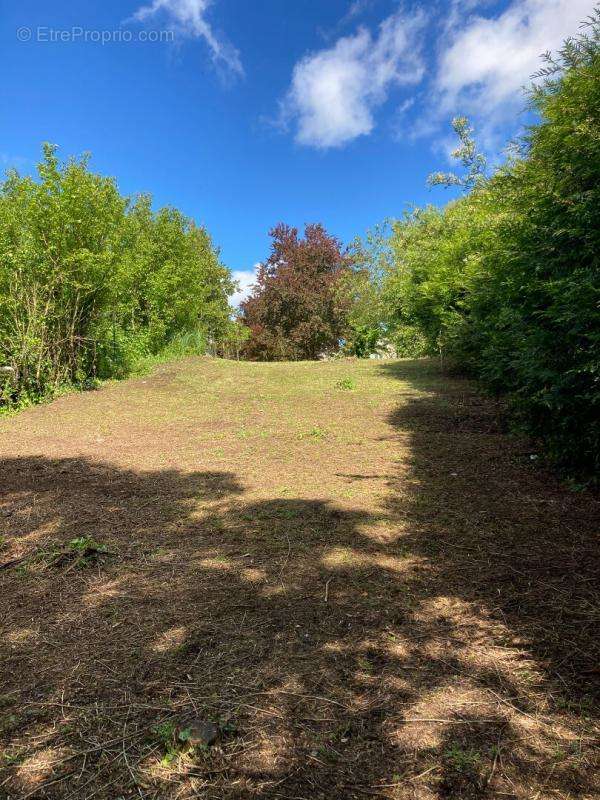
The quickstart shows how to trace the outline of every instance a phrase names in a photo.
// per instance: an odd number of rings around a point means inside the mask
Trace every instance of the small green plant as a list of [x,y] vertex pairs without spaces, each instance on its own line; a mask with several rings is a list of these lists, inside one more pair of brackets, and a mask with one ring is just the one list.
[[66,546],[54,541],[21,559],[17,559],[17,565],[13,568],[16,574],[24,576],[30,574],[34,570],[68,565],[69,569],[80,566],[86,566],[100,561],[103,555],[108,555],[109,551],[106,545],[97,542],[87,535],[71,539]]
[[298,517],[299,513],[297,509],[284,507],[281,507],[274,509],[274,513],[279,517],[287,519],[293,519]]
[[170,721],[166,721],[155,726],[152,731],[163,747],[165,752],[161,761],[162,766],[169,766],[177,759],[179,752],[177,748],[175,739],[176,727],[174,723]]
[[11,752],[6,751],[0,755],[0,759],[1,759],[5,766],[11,766],[17,764],[23,756],[23,752],[19,751]]
[[346,377],[337,381],[335,385],[337,389],[351,391],[356,388],[356,384],[354,380],[350,377]]
[[298,433],[298,437],[301,441],[306,438],[310,438],[314,440],[321,440],[325,439],[327,435],[327,431],[317,425],[308,431]]
[[192,733],[190,728],[187,728],[180,730],[177,737],[179,741],[185,744],[190,740]]
[[78,556],[77,561],[81,564],[87,564],[97,559],[99,556],[108,552],[107,546],[101,543],[95,541],[90,537],[84,536],[73,539],[69,542],[69,547],[72,552]]
[[93,391],[97,390],[102,387],[102,382],[96,377],[92,376],[83,378],[80,384],[80,388],[84,391]]
[[164,746],[173,741],[175,730],[175,723],[168,721],[152,727],[153,732]]
[[84,552],[90,550],[101,553],[108,551],[105,545],[97,543],[91,537],[83,536],[70,540],[69,545],[70,549],[77,552]]
[[458,745],[454,745],[444,752],[444,757],[447,763],[455,772],[462,773],[470,773],[475,771],[481,760],[481,756],[479,752],[471,748],[464,749]]

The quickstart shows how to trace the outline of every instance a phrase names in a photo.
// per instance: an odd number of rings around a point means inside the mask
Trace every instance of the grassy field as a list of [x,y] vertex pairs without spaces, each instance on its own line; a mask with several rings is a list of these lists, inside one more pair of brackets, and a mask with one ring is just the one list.
[[[443,376],[427,361],[254,364],[196,358],[161,366],[150,376],[63,398],[0,421],[0,798],[126,798],[284,798],[290,800],[365,798],[520,798],[599,798],[599,667],[598,498],[569,491],[537,467],[525,442],[505,436],[493,403],[478,396],[467,382]],[[209,747],[197,743],[199,722],[214,722],[219,739]]]

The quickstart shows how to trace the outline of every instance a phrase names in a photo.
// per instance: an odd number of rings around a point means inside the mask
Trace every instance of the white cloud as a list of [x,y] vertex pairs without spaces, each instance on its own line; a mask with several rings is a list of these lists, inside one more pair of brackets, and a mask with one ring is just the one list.
[[208,46],[213,60],[216,64],[227,67],[230,71],[239,75],[243,75],[243,68],[238,51],[229,43],[216,35],[206,18],[206,13],[213,0],[153,0],[151,4],[141,7],[134,14],[132,18],[139,22],[144,22],[150,18],[163,13],[169,21],[169,26],[181,35],[193,38],[202,38]]
[[424,24],[424,15],[420,13],[407,17],[398,13],[387,18],[380,26],[376,37],[363,27],[355,35],[341,38],[331,47],[308,55],[295,65],[290,88],[283,103],[284,118],[297,124],[296,139],[301,144],[324,148],[340,146],[362,135],[369,134],[375,126],[373,111],[385,101],[391,86],[419,83],[424,71],[417,37]]
[[347,22],[359,16],[368,8],[371,3],[371,0],[353,0],[350,5],[346,14],[343,18],[343,22]]
[[530,82],[530,77],[541,66],[540,55],[546,51],[558,49],[567,36],[576,34],[580,24],[592,11],[596,0],[516,0],[497,18],[473,16],[464,21],[465,14],[457,14],[454,19],[454,25],[441,52],[435,83],[439,95],[441,111],[459,111],[469,114],[502,116],[506,113],[514,113],[515,106],[524,105],[522,87]]
[[257,262],[252,270],[240,270],[231,272],[233,280],[237,282],[239,286],[239,290],[229,297],[229,303],[232,308],[238,308],[240,303],[248,297],[251,292],[252,286],[256,282],[258,269],[260,265]]

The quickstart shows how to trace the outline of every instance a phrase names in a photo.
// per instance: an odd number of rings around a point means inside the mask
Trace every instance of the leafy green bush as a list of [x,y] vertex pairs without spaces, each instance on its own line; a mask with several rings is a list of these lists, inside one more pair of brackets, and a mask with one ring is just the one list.
[[142,359],[170,348],[173,354],[204,351],[208,338],[218,339],[230,325],[227,298],[232,288],[229,271],[223,266],[207,232],[171,207],[154,212],[148,195],[131,200],[120,195],[113,180],[89,172],[87,158],[60,163],[54,146],[46,144],[37,180],[11,172],[0,189],[0,364],[11,372],[1,376],[0,406],[15,407],[52,395],[67,385],[86,385],[94,378],[123,377],[131,373]]
[[[548,456],[568,473],[597,480],[600,470],[600,15],[597,11],[586,33],[577,40],[567,42],[555,61],[550,60],[539,76],[545,80],[532,91],[532,101],[541,118],[532,126],[511,160],[488,179],[481,176],[479,159],[475,178],[470,171],[464,181],[437,175],[432,182],[462,183],[471,192],[441,209],[418,209],[395,224],[391,243],[395,260],[385,279],[384,293],[399,322],[419,327],[430,351],[448,359],[477,376],[490,390],[507,395],[523,428],[542,441]],[[464,152],[476,159],[465,120],[459,120]]]
[[356,384],[354,380],[350,377],[346,377],[337,381],[335,385],[337,389],[351,391],[356,388]]

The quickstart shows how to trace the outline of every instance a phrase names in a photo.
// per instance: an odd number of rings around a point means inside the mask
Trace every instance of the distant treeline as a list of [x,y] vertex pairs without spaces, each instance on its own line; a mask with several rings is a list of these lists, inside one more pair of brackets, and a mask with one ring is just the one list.
[[52,394],[66,385],[89,385],[96,379],[129,375],[144,359],[170,348],[174,352],[204,352],[207,342],[224,342],[232,333],[228,301],[232,286],[229,271],[223,266],[207,232],[172,207],[153,212],[149,195],[131,199],[121,196],[114,181],[88,171],[87,158],[60,164],[54,146],[46,145],[37,180],[10,172],[0,191],[0,366],[2,370],[0,406],[21,405]]

